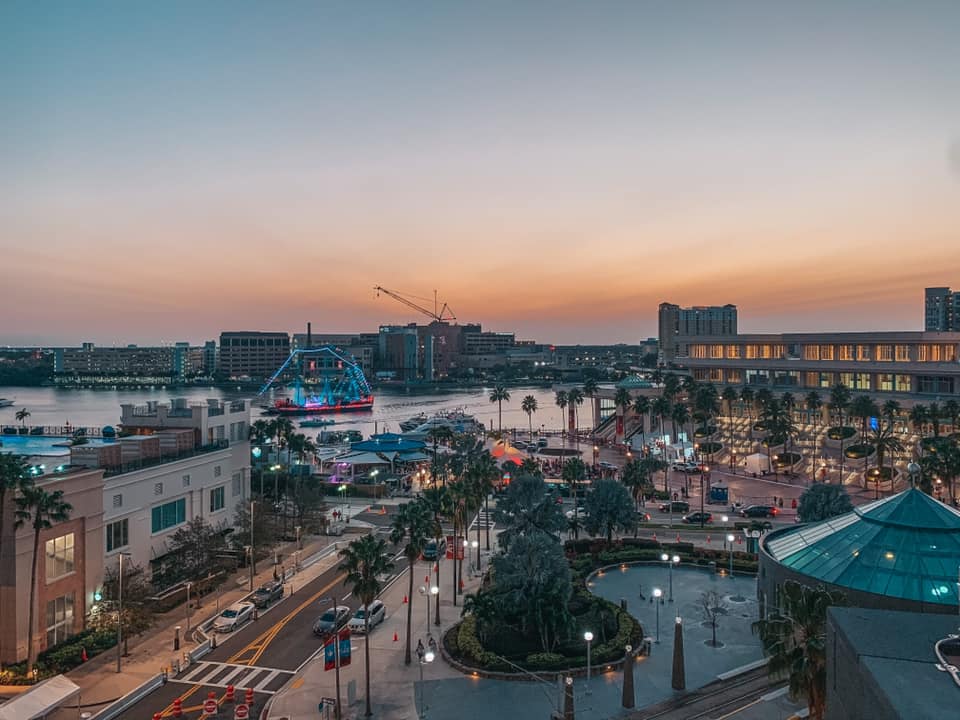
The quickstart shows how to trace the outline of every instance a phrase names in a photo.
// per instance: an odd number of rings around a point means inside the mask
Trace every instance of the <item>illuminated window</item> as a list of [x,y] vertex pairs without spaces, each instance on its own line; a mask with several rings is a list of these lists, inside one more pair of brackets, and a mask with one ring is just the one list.
[[712,359],[723,359],[723,346],[718,344],[719,345],[709,345],[709,357]]
[[956,346],[952,345],[943,345],[942,348],[942,354],[943,356],[942,361],[947,362],[955,362],[957,358],[956,351]]
[[866,345],[856,345],[857,355],[857,361],[868,361],[871,359],[870,350],[870,346]]
[[819,383],[820,387],[825,388],[830,388],[834,386],[835,382],[835,377],[834,373],[820,373],[820,379]]
[[45,542],[45,575],[47,583],[74,572],[74,533],[69,533]]
[[760,357],[760,345],[746,345],[746,359],[756,359]]
[[729,359],[740,359],[742,356],[741,349],[739,345],[726,345],[726,357]]
[[843,361],[851,361],[855,359],[855,349],[853,345],[839,345],[839,359]]
[[818,386],[819,382],[819,373],[815,372],[806,372],[804,376],[804,387],[814,387]]
[[893,361],[894,355],[893,345],[875,345],[875,359],[878,361],[888,362]]
[[709,370],[709,382],[722,382],[722,369],[718,368],[713,368]]
[[854,373],[848,372],[840,372],[839,375],[839,383],[849,388],[852,388],[854,384]]
[[895,377],[896,392],[911,392],[912,388],[911,375],[897,374]]
[[808,360],[820,360],[820,346],[816,345],[805,345],[803,351],[803,359]]
[[820,345],[820,360],[834,360],[834,349],[833,345]]
[[860,390],[871,390],[871,373],[854,373],[854,382],[853,389]]
[[886,373],[877,374],[877,390],[882,391],[894,391],[894,375]]
[[70,593],[47,602],[46,611],[46,647],[50,648],[64,641],[73,634],[74,614],[74,593]]
[[895,360],[898,362],[905,362],[910,361],[910,345],[895,345]]
[[707,356],[707,346],[700,344],[689,345],[689,357],[696,359],[705,359]]
[[737,370],[727,370],[726,380],[728,383],[735,384],[739,384],[743,383],[743,375],[742,370],[737,369]]

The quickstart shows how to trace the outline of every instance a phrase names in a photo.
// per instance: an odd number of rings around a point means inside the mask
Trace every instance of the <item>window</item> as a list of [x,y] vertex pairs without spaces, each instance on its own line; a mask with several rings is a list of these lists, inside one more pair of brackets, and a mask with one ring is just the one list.
[[875,360],[887,362],[893,361],[894,353],[892,345],[876,345],[875,350]]
[[151,515],[151,532],[156,533],[160,532],[185,522],[185,499],[181,498],[172,502],[153,507]]
[[842,361],[850,361],[854,360],[854,345],[839,345],[839,359]]
[[238,472],[233,473],[232,480],[232,496],[235,497],[239,496],[241,494],[242,486],[241,488],[242,480],[242,473]]
[[909,375],[899,374],[895,376],[896,392],[912,392],[912,387],[911,376]]
[[128,519],[124,519],[111,523],[106,526],[106,551],[110,552],[116,549],[124,547],[129,544],[128,531]]
[[689,345],[689,357],[696,359],[703,359],[707,357],[707,346],[700,344]]
[[820,380],[819,385],[823,388],[830,388],[834,386],[835,382],[834,373],[828,372],[820,373]]
[[857,361],[868,361],[871,359],[870,352],[870,346],[866,345],[857,345]]
[[154,488],[154,492],[155,496],[159,496],[163,494],[163,484],[164,483],[160,482],[159,483],[155,483]]
[[886,373],[882,373],[877,375],[877,389],[881,391],[894,391],[894,375]]
[[729,359],[738,359],[742,357],[741,349],[739,345],[726,345],[726,357]]
[[906,345],[895,345],[895,360],[898,362],[906,362],[910,361],[910,346]]
[[46,613],[46,647],[49,648],[62,642],[73,634],[74,607],[74,593],[70,593],[47,602]]
[[871,373],[856,373],[855,375],[853,389],[860,390],[871,390]]
[[723,346],[718,344],[716,345],[709,345],[709,357],[712,359],[723,359]]
[[191,475],[189,474],[184,474],[182,477],[182,483],[183,487],[189,487],[191,484]]
[[118,508],[122,507],[122,494],[114,494],[112,500],[112,504],[114,508]]
[[718,368],[712,368],[709,372],[709,381],[715,383],[722,382],[722,369]]
[[834,360],[834,345],[820,345],[820,360]]
[[760,345],[746,345],[746,359],[756,359],[760,357]]
[[816,345],[806,345],[803,349],[803,359],[808,360],[820,360],[820,346]]
[[849,388],[853,388],[854,384],[854,373],[846,372],[840,372],[839,375],[839,383]]
[[46,571],[45,575],[47,583],[74,572],[74,533],[69,533],[45,542],[45,563]]
[[213,467],[213,475],[216,479],[217,478],[221,476],[221,466],[218,465]]
[[727,370],[727,382],[731,384],[743,384],[743,375],[742,370],[737,369],[735,370]]
[[211,489],[210,494],[210,504],[209,508],[211,513],[224,509],[225,503],[225,486],[220,486]]

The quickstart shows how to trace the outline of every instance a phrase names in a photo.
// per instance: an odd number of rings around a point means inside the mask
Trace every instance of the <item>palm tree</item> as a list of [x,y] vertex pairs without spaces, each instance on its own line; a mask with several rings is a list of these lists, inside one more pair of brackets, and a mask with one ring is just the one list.
[[498,429],[499,437],[502,438],[502,401],[509,401],[511,396],[508,390],[502,385],[497,385],[490,391],[489,400],[492,403],[498,403]]
[[[884,462],[884,456],[888,453],[892,454],[894,453],[903,452],[904,448],[903,444],[894,432],[892,422],[888,420],[886,424],[882,426],[878,425],[872,432],[870,438],[870,442],[874,447],[877,454],[876,498],[879,499],[879,489],[880,483],[883,478]],[[893,477],[893,463],[891,463],[891,481]]]
[[[495,483],[501,476],[501,471],[489,451],[479,446],[471,461],[470,469],[471,485],[474,492],[477,509],[483,504],[489,517],[489,498],[495,487]],[[490,551],[490,533],[489,522],[485,523],[486,549]],[[480,534],[480,523],[477,521],[477,540],[479,546]]]
[[838,424],[840,435],[840,451],[839,455],[840,461],[839,472],[841,485],[843,481],[844,453],[844,410],[850,405],[851,391],[842,383],[838,383],[830,390],[830,399],[828,403],[829,409],[837,414],[838,418]]
[[645,418],[651,411],[651,403],[648,397],[642,394],[633,399],[632,411],[638,416],[640,423],[640,427],[642,447],[646,449],[645,434]]
[[677,430],[678,423],[682,432],[686,423],[690,421],[691,417],[688,407],[682,403],[677,403],[672,407],[670,416],[673,426],[674,436],[679,437]]
[[822,720],[826,701],[826,641],[825,632],[827,608],[832,605],[846,605],[843,594],[827,591],[821,586],[814,589],[788,579],[782,586],[781,605],[765,618],[753,623],[753,629],[760,637],[765,653],[770,657],[768,672],[774,679],[788,675],[790,694],[795,698],[806,697],[810,719]]
[[912,407],[909,414],[909,420],[915,431],[922,435],[925,427],[929,421],[929,410],[926,405],[918,404]]
[[[434,485],[428,488],[422,493],[422,500],[432,514],[431,530],[437,549],[437,558],[434,566],[437,586],[440,587],[440,545],[443,531],[441,517],[451,514],[452,508],[449,494],[445,485],[441,486]],[[440,624],[440,594],[435,595],[435,624]]]
[[15,415],[16,420],[22,424],[20,425],[25,427],[25,420],[32,415],[26,408],[22,408],[16,412]]
[[565,410],[568,405],[568,396],[567,392],[563,390],[560,390],[555,393],[555,403],[561,410],[561,434],[563,446],[565,446],[566,421],[565,414]]
[[668,373],[663,376],[663,390],[662,394],[672,401],[677,396],[682,386],[682,382],[675,373]]
[[567,392],[567,397],[574,420],[574,426],[576,445],[576,449],[579,450],[579,434],[578,411],[578,407],[584,403],[584,394],[580,388],[575,387]]
[[869,418],[874,417],[879,414],[879,410],[873,399],[865,395],[859,395],[853,401],[850,408],[850,415],[860,419],[860,427],[861,437],[865,439],[867,435],[867,425]]
[[816,480],[817,444],[818,440],[820,416],[821,416],[820,410],[822,406],[822,401],[818,391],[809,391],[805,397],[804,403],[808,411],[812,414],[814,421],[814,429],[813,440],[814,438],[812,464],[813,462],[813,476],[815,482]]
[[[369,637],[369,607],[379,595],[383,589],[380,578],[393,568],[393,564],[388,555],[385,541],[370,535],[364,535],[348,544],[340,553],[342,561],[337,570],[346,573],[345,584],[350,586],[353,594],[360,600],[362,606],[367,610],[364,614],[364,637]],[[365,642],[365,684],[366,690],[365,717],[372,717],[370,683],[370,642]]]
[[890,398],[889,400],[885,401],[880,409],[883,416],[890,424],[892,428],[901,410],[901,406],[899,402]]
[[948,418],[951,426],[951,432],[956,433],[960,432],[960,408],[960,404],[957,400],[951,399],[944,403],[943,408],[944,416]]
[[749,387],[744,387],[740,392],[740,400],[747,410],[750,427],[749,433],[751,441],[753,438],[753,413],[755,397],[754,391]]
[[578,500],[577,485],[585,479],[586,475],[586,466],[580,457],[575,457],[567,460],[563,465],[561,473],[561,477],[570,485],[570,491],[574,501],[574,514],[578,516]]
[[935,402],[930,404],[929,409],[929,422],[932,426],[933,434],[935,438],[940,436],[940,422],[944,414],[942,408],[938,403]]
[[[6,506],[6,497],[8,493],[14,497],[32,484],[32,480],[28,474],[29,466],[25,457],[13,454],[0,454],[0,567],[5,567],[4,562],[6,547],[3,541],[5,530],[5,521],[7,517]],[[14,528],[20,528],[24,521],[29,519],[29,514],[15,506],[13,513]],[[5,617],[3,607],[0,605],[0,617]]]
[[269,423],[262,419],[258,419],[251,424],[250,429],[250,438],[257,444],[263,444],[268,436],[269,427]]
[[49,491],[40,487],[30,485],[22,488],[20,495],[16,497],[17,517],[20,522],[29,518],[34,532],[29,608],[28,635],[29,640],[27,670],[28,676],[32,671],[37,654],[34,640],[38,557],[41,532],[52,527],[57,523],[66,522],[72,509],[71,505],[62,499],[64,494],[62,490]]
[[391,525],[390,540],[395,546],[406,538],[407,542],[403,549],[403,553],[407,560],[409,581],[408,596],[406,641],[404,661],[407,666],[411,663],[411,633],[414,575],[414,567],[432,533],[432,516],[429,508],[420,500],[400,505]]
[[[632,398],[629,391],[625,387],[621,387],[616,390],[614,397],[614,403],[616,408],[619,412],[620,418],[620,424],[621,434],[625,436],[625,420],[626,414],[632,403]],[[616,438],[616,429],[615,436]]]
[[462,577],[463,558],[461,556],[461,548],[457,546],[460,542],[460,531],[466,536],[466,523],[469,505],[472,498],[466,477],[461,473],[456,480],[447,486],[449,495],[450,511],[453,524],[453,557],[454,561],[453,570],[453,604],[456,605],[459,592],[458,580]]
[[596,427],[596,412],[595,408],[594,397],[599,387],[596,379],[592,375],[585,378],[583,385],[583,393],[591,399],[591,418],[592,422],[591,429],[591,438],[594,435]]
[[530,440],[532,441],[533,438],[532,433],[532,414],[537,411],[538,407],[537,399],[532,395],[526,395],[521,402],[521,410],[528,415],[528,423]]

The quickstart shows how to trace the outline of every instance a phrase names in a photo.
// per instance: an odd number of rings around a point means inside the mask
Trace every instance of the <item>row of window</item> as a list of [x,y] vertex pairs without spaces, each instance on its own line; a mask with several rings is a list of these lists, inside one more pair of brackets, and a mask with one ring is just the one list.
[[[823,345],[802,345],[799,352],[803,359],[818,361],[847,361],[904,362],[957,362],[957,347],[953,344],[918,344],[914,345],[898,344],[825,344]],[[784,345],[780,344],[690,344],[688,350],[689,357],[696,359],[781,359],[788,356]]]
[[783,387],[800,387],[829,389],[840,383],[853,390],[904,393],[939,394],[952,395],[960,388],[960,380],[950,376],[920,375],[915,378],[908,374],[855,372],[830,372],[771,370],[749,370],[714,368],[692,368],[692,374],[696,380],[716,383],[758,385],[771,385]]

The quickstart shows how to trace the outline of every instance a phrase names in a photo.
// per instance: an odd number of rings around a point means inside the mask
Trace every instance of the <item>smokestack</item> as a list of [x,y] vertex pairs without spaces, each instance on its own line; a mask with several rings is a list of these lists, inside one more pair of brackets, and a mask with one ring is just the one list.
[[310,349],[312,348],[312,326],[311,322],[307,322],[307,348]]

